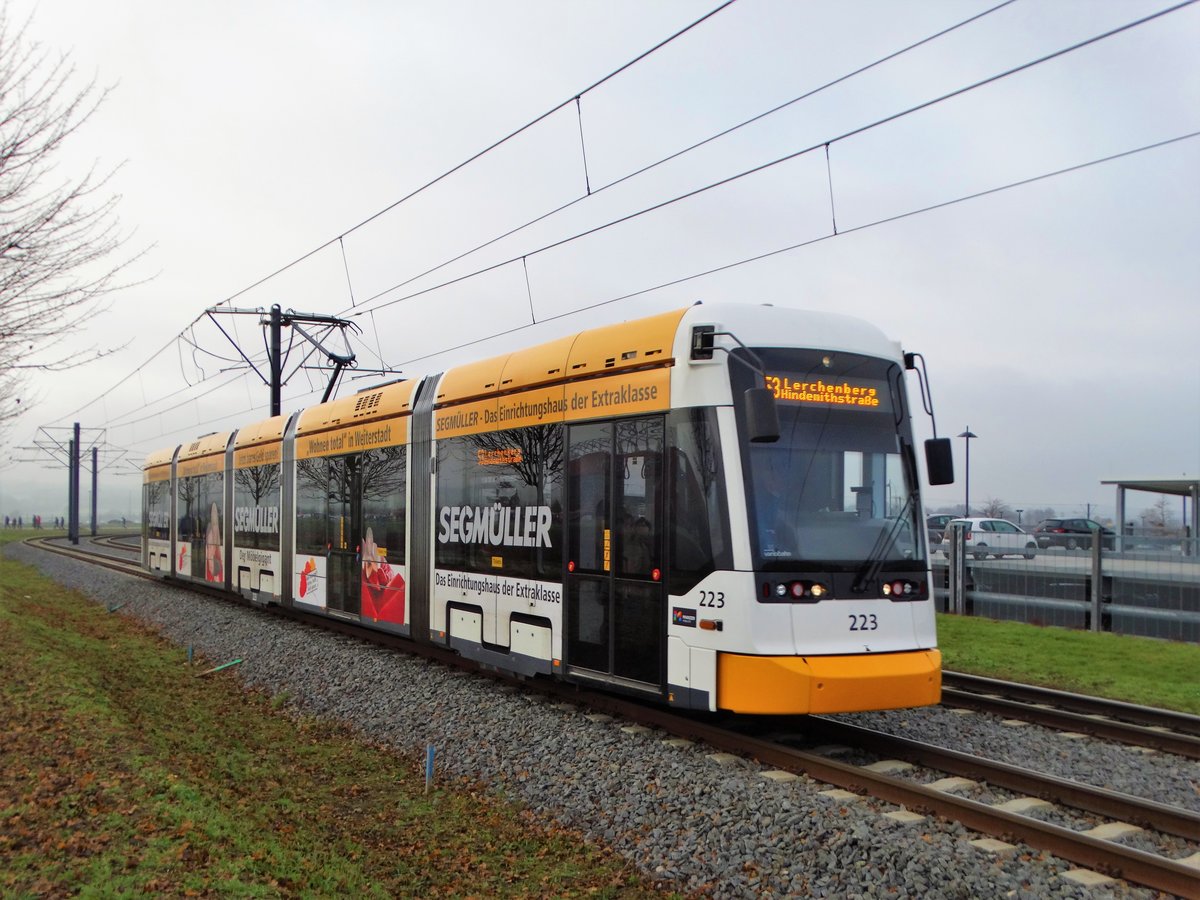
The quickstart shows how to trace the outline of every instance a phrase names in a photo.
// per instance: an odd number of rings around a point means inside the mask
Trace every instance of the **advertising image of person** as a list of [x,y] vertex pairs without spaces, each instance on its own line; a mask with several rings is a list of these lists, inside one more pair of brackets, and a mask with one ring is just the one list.
[[205,575],[207,582],[224,582],[222,540],[218,507],[215,502],[210,505],[209,520],[205,535]]
[[375,542],[372,528],[368,528],[361,546],[362,574],[361,617],[400,625],[405,623],[405,582],[400,572],[394,572],[386,560],[385,553],[379,549]]

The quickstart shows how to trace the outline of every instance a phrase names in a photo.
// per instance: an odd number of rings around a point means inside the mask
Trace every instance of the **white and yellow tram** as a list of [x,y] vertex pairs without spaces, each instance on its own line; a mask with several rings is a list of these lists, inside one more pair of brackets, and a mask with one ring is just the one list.
[[[940,697],[940,661],[903,353],[871,325],[851,318],[764,306],[697,306],[597,329],[429,376],[386,385],[149,456],[145,465],[144,564],[171,577],[219,583],[255,602],[286,604],[445,646],[495,669],[602,685],[682,708],[757,713],[811,713],[895,708],[936,703]],[[946,482],[944,438],[930,458],[930,480]],[[769,392],[768,426],[760,426],[761,398]]]

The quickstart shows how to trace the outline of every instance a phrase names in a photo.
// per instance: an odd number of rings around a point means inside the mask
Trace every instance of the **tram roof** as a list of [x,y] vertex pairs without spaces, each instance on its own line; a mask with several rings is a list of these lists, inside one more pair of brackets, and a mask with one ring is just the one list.
[[307,408],[300,413],[296,428],[296,436],[302,436],[326,429],[365,423],[379,419],[411,413],[413,395],[417,381],[403,380],[363,390],[352,395]]
[[178,457],[179,461],[198,458],[218,453],[224,453],[228,444],[233,431],[226,431],[207,435],[181,447]]
[[670,360],[675,335],[684,314],[689,310],[685,308],[586,330],[541,344],[449,369],[439,382],[436,400],[439,405],[492,395],[500,392],[527,389],[573,377],[583,377],[639,367]]
[[146,469],[164,465],[168,465],[172,462],[177,446],[161,449],[154,451],[147,456],[144,465]]
[[235,441],[235,450],[261,443],[281,440],[287,423],[287,417],[280,415],[239,429]]

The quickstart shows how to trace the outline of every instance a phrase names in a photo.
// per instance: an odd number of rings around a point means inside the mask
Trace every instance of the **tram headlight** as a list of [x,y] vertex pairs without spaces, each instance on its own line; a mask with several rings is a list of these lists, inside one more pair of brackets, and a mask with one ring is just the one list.
[[917,582],[906,579],[897,579],[882,584],[882,593],[884,597],[889,597],[894,600],[914,600],[923,599],[926,593],[926,585],[922,582]]
[[810,602],[815,602],[830,594],[829,588],[824,583],[809,581],[794,581],[787,583],[781,583],[775,586],[775,596]]

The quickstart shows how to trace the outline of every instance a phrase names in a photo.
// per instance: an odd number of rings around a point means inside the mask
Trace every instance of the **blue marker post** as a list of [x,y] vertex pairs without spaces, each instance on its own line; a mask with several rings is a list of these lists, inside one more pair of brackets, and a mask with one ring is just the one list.
[[433,779],[435,754],[435,748],[432,744],[427,746],[427,752],[425,770],[425,793],[428,794]]

